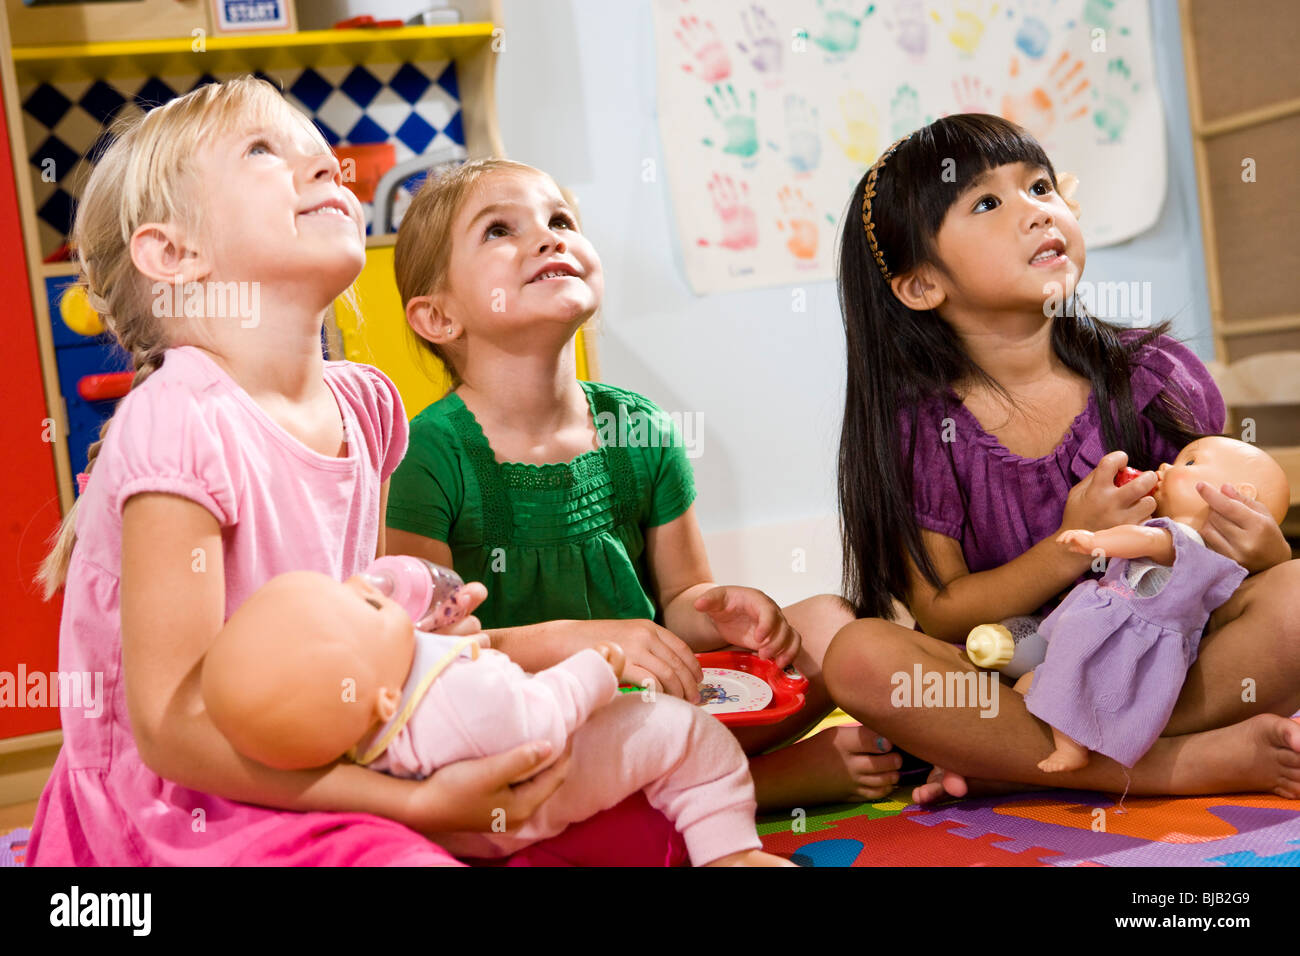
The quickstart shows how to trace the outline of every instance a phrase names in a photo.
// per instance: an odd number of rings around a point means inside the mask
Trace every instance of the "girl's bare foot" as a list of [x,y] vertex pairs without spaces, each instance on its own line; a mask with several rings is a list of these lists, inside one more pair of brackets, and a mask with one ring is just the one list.
[[985,779],[969,778],[957,773],[935,766],[929,774],[926,783],[914,788],[912,795],[913,802],[919,804],[930,803],[949,798],[960,798],[968,796],[985,796],[1029,791],[1042,788],[1029,785]]
[[[1300,723],[1274,714],[1262,714],[1224,728],[1176,737],[1160,738],[1134,770],[1134,786],[1130,793],[1152,795],[1198,795],[1246,792],[1266,792],[1293,799],[1300,799]],[[1043,789],[1037,785],[972,779],[935,767],[926,783],[913,791],[913,800],[920,805],[949,797],[959,797]],[[1108,789],[1085,780],[1062,785],[1080,789]]]
[[855,802],[883,799],[897,786],[902,756],[890,751],[890,744],[873,731],[861,726],[829,727],[808,739],[750,759],[759,808],[764,810],[842,802]]
[[1170,794],[1204,794],[1246,792],[1270,792],[1286,798],[1300,799],[1300,723],[1274,714],[1261,714],[1225,728],[1173,738],[1163,738],[1156,744],[1168,749],[1162,756]]
[[786,859],[760,850],[751,850],[722,857],[704,865],[710,867],[729,866],[752,867],[794,867],[798,865]]

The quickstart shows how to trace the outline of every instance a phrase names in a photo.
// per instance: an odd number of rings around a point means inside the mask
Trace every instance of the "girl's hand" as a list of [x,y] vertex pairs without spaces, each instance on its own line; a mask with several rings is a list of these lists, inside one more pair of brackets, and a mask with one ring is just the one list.
[[1199,482],[1195,487],[1211,508],[1201,533],[1207,545],[1217,552],[1241,564],[1251,575],[1291,559],[1291,550],[1280,528],[1264,505],[1256,500],[1246,500],[1228,483],[1218,490],[1204,482]]
[[695,609],[709,616],[720,636],[729,643],[755,651],[761,659],[769,659],[783,669],[794,661],[801,647],[801,636],[785,619],[780,608],[769,596],[753,588],[730,586],[719,586],[708,591],[693,602]]
[[517,784],[510,784],[535,770],[551,756],[552,747],[549,741],[537,741],[488,757],[463,760],[444,766],[415,788],[402,823],[436,841],[438,834],[455,831],[488,832],[503,814],[507,831],[516,830],[563,783],[568,769],[568,750],[553,764],[540,773]]
[[1140,524],[1152,516],[1157,506],[1151,494],[1159,481],[1156,472],[1147,472],[1117,488],[1114,483],[1117,473],[1127,465],[1128,455],[1121,450],[1105,455],[1094,470],[1070,490],[1057,534],[1074,529],[1098,531],[1121,525]]
[[454,625],[438,629],[433,633],[458,636],[479,635],[480,646],[489,647],[490,643],[487,635],[483,634],[480,621],[472,613],[486,598],[488,593],[485,585],[479,582],[468,582],[456,591],[454,600],[460,609],[456,615],[458,619]]
[[597,647],[602,644],[616,644],[622,649],[625,659],[621,679],[623,683],[646,688],[652,687],[693,703],[697,700],[702,671],[691,649],[673,633],[648,619],[582,621],[583,626],[591,628],[594,640],[586,646]]

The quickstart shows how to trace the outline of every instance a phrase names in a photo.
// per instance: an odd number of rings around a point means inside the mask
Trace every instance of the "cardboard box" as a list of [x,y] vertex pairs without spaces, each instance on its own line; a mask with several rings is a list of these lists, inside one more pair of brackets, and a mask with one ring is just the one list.
[[[294,0],[127,0],[93,0],[89,2],[25,4],[22,0],[4,0],[12,42],[16,46],[26,46],[177,38],[192,36],[195,29],[203,29],[207,35],[242,35],[252,32],[293,32],[298,28]],[[219,29],[218,22],[231,23],[230,29]]]

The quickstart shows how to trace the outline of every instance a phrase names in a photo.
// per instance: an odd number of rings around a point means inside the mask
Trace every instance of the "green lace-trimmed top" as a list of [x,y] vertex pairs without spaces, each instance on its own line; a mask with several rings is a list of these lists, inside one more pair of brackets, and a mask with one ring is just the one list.
[[656,618],[659,611],[654,600],[645,552],[644,529],[668,523],[686,511],[695,498],[693,473],[677,426],[665,412],[639,394],[601,383],[582,382],[596,424],[599,446],[563,464],[499,463],[475,417],[454,392],[428,407],[411,421],[408,453],[391,477],[386,525],[448,543],[456,571],[466,580],[481,580],[490,594],[476,612],[485,629],[525,625],[546,620]]

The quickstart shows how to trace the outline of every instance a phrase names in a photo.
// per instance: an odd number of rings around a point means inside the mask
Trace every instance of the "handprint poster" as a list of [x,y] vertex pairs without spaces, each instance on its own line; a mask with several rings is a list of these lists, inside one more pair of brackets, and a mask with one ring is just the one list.
[[697,294],[834,278],[837,230],[854,186],[885,146],[942,115],[963,112],[995,112],[1024,126],[1042,143],[1059,174],[1076,173],[1084,239],[1093,247],[1117,243],[1149,229],[1158,218],[1166,187],[1164,116],[1155,77],[1147,0],[955,0],[946,3],[911,0],[655,0],[659,119],[669,185],[688,283]]

